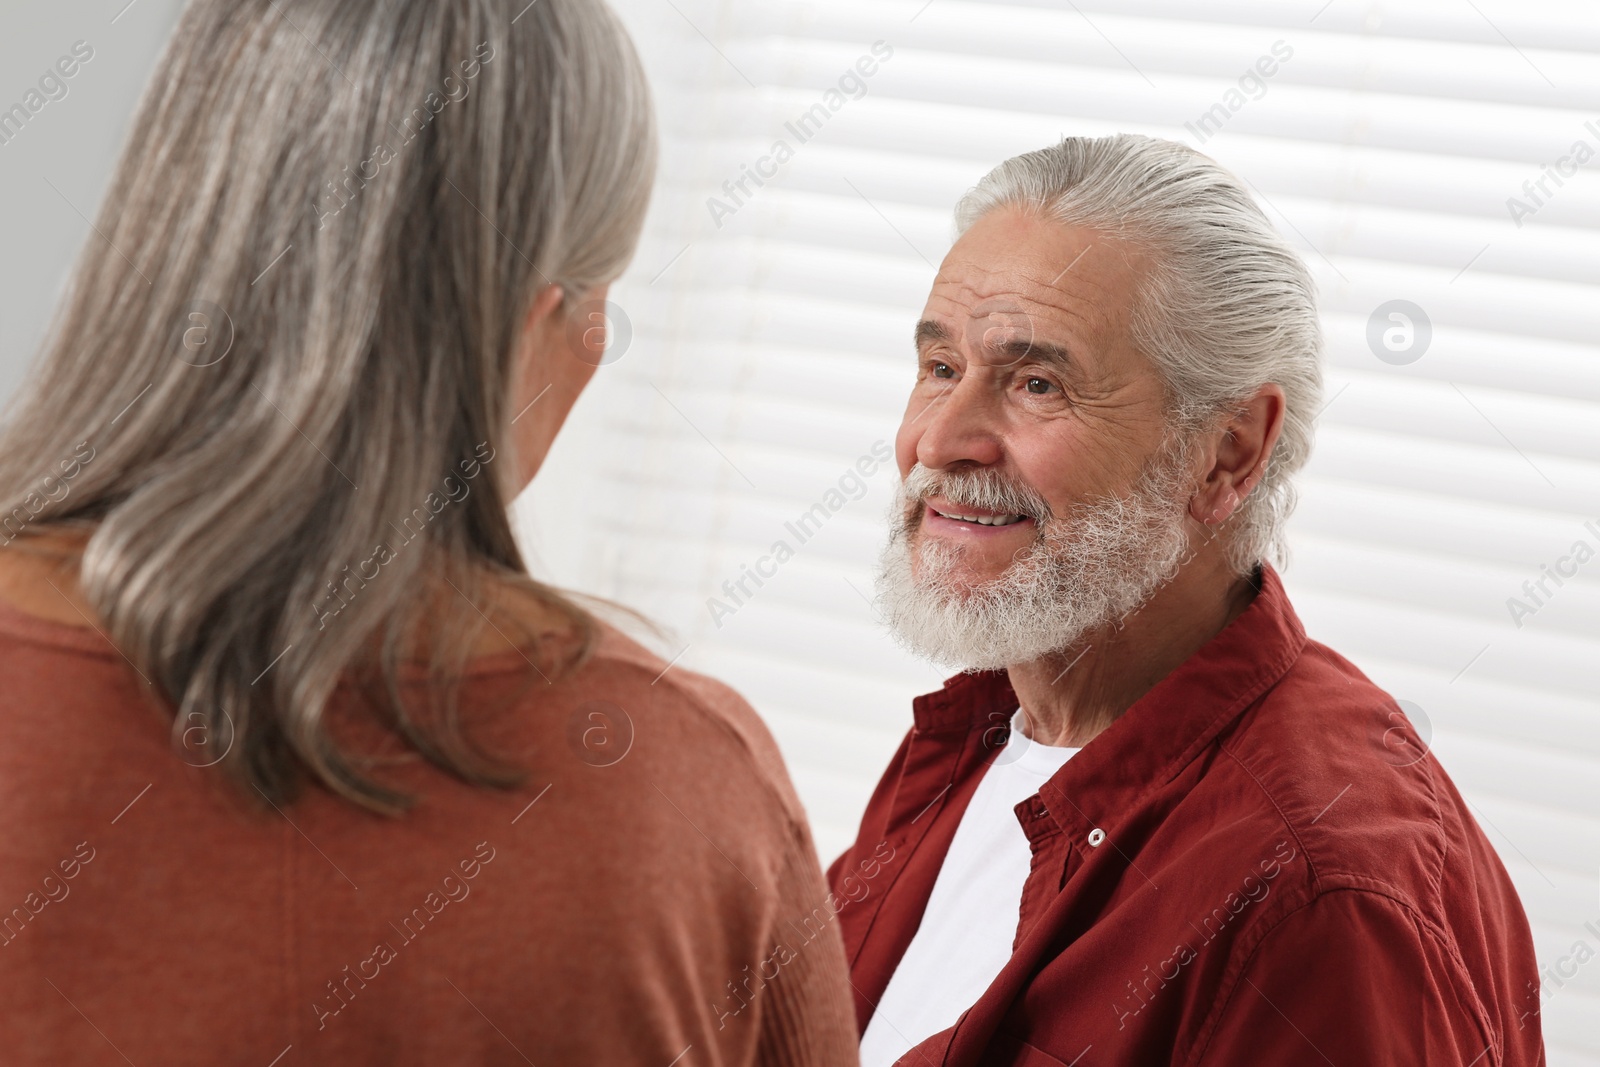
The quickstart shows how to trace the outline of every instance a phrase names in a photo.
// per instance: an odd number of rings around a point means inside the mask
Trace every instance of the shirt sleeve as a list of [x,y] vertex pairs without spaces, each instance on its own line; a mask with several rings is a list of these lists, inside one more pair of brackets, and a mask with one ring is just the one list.
[[1201,1067],[1249,1063],[1253,1065],[1361,1064],[1365,1067],[1407,1067],[1424,1062],[1432,1067],[1491,1067],[1505,1062],[1504,1036],[1495,1032],[1455,953],[1418,916],[1389,897],[1369,890],[1338,890],[1321,895],[1281,920],[1259,943],[1219,1002],[1189,1063]]

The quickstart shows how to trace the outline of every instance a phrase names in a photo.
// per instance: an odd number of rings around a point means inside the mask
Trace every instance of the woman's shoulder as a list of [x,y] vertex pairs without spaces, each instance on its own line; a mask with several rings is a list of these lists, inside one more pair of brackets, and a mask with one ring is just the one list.
[[[608,735],[612,730],[631,739],[648,732],[648,743],[678,749],[686,766],[715,765],[723,775],[732,770],[726,760],[743,760],[767,788],[771,789],[789,818],[803,822],[803,814],[775,739],[759,714],[731,685],[683,665],[688,649],[668,659],[607,622],[600,622],[593,647],[585,661],[558,685],[585,701],[574,708],[588,711],[574,716],[577,723],[593,730],[588,736],[596,747],[619,743]],[[618,755],[614,748],[605,758]]]

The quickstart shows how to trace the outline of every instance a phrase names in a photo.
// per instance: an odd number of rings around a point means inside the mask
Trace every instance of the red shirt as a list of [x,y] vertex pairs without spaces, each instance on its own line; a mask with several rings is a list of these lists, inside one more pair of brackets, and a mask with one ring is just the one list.
[[[1273,568],[1263,564],[1257,596],[1242,614],[1139,700],[1015,810],[1033,852],[1011,959],[985,993],[951,1028],[925,1040],[900,1064],[1138,1064],[1531,1065],[1542,1062],[1535,958],[1526,916],[1506,872],[1447,775],[1401,716],[1394,700],[1347,660],[1307,637]],[[857,841],[830,867],[862,1031],[917,928],[961,815],[1000,744],[1017,700],[1003,671],[960,675],[914,702],[914,724],[870,800]]]

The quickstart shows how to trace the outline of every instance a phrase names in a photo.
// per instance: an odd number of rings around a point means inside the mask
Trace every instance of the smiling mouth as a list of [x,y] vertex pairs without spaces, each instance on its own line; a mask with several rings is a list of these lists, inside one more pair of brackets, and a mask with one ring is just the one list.
[[981,515],[942,511],[934,508],[930,508],[935,514],[947,519],[981,525],[998,527],[1011,525],[1022,521],[1027,517],[1019,514],[1003,515]]

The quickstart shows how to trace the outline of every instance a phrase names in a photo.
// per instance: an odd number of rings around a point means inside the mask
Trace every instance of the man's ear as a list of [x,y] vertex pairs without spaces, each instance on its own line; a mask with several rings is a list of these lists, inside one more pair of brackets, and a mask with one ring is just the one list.
[[1227,421],[1216,432],[1220,435],[1212,451],[1212,461],[1190,503],[1189,514],[1205,525],[1220,525],[1234,514],[1248,494],[1262,480],[1273,449],[1282,429],[1285,409],[1285,398],[1282,388],[1274,382],[1264,385],[1249,399],[1237,407]]

